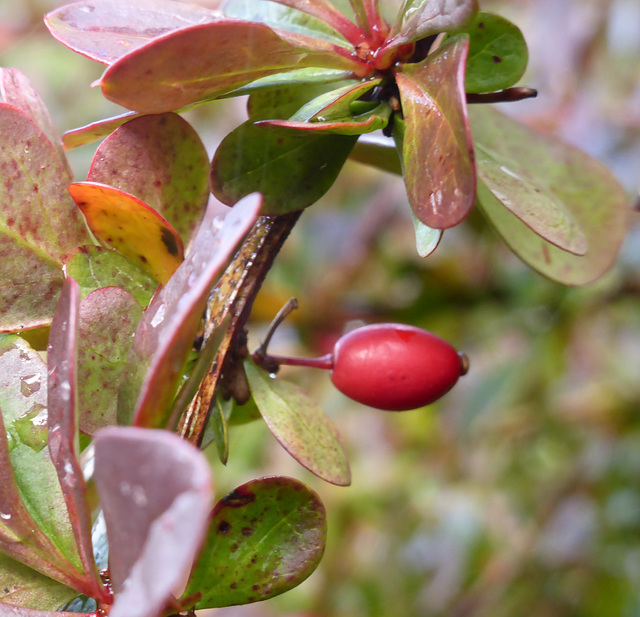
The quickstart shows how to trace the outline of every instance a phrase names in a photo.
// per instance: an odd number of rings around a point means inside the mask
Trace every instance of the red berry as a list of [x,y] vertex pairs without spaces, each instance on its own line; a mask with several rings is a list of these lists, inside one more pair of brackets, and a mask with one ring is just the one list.
[[432,403],[449,391],[466,371],[466,361],[449,343],[426,331],[412,326],[386,323],[366,326],[355,330],[342,337],[334,348],[331,378],[336,388],[351,399],[375,408],[393,411],[411,410]]

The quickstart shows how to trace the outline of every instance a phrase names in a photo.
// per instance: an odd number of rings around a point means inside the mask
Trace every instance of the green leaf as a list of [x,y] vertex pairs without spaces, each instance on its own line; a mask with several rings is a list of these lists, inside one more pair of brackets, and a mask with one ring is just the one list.
[[205,148],[194,129],[176,113],[137,117],[127,122],[110,135],[98,148],[92,162],[87,180],[108,185],[134,195],[152,207],[171,223],[186,245],[203,216],[209,196],[208,176],[209,158]]
[[78,355],[78,390],[79,428],[84,434],[93,435],[98,429],[117,423],[117,396],[133,334],[142,315],[142,308],[135,298],[128,292],[117,287],[108,287],[93,291],[80,304],[80,329]]
[[106,70],[101,81],[103,92],[107,98],[132,110],[150,113],[159,113],[175,110],[200,100],[217,98],[261,77],[307,67],[329,68],[364,74],[366,67],[345,49],[327,42],[297,34],[273,30],[264,24],[231,20],[224,20],[181,29],[159,37],[119,59]]
[[418,219],[413,212],[411,213],[415,231],[416,241],[416,245],[417,251],[420,257],[425,258],[434,252],[439,244],[443,234],[442,230],[434,229],[427,226]]
[[247,359],[244,364],[247,377],[252,395],[269,429],[280,443],[300,464],[319,477],[330,483],[342,486],[350,485],[351,477],[348,460],[335,427],[331,421],[312,399],[294,385],[280,379],[273,379],[262,369],[255,365],[252,360]]
[[66,265],[66,274],[80,285],[82,299],[92,291],[106,287],[119,287],[131,293],[142,307],[146,307],[157,288],[158,284],[154,278],[119,252],[94,245],[87,245],[79,248],[70,258]]
[[315,570],[324,551],[326,539],[326,526],[325,509],[317,494],[293,478],[270,477],[251,481],[239,487],[216,504],[214,508],[207,540],[193,571],[184,596],[202,592],[195,609],[220,607],[260,601],[285,592],[301,583]]
[[49,578],[22,564],[0,553],[0,605],[5,603],[17,606],[47,611],[54,611],[78,595],[78,592]]
[[[392,139],[379,135],[374,135],[368,134],[359,138],[350,154],[350,159],[357,162],[374,167],[383,171],[399,175],[402,175],[402,165],[398,151]],[[397,116],[394,116],[394,125],[397,120]]]
[[524,73],[528,60],[528,52],[525,40],[519,28],[503,17],[489,13],[479,12],[472,24],[464,30],[470,34],[470,47],[467,62],[465,86],[468,93],[490,92],[507,88],[517,83]]
[[[479,175],[482,181],[479,185],[478,202],[491,222],[513,251],[532,267],[549,278],[568,285],[582,285],[594,281],[610,268],[616,257],[625,234],[630,200],[614,177],[602,164],[580,151],[557,140],[537,133],[487,106],[477,107],[471,113],[475,141],[478,146]],[[534,212],[537,233],[506,208],[526,204],[533,191],[539,198],[536,203],[548,211]],[[586,243],[585,255],[573,254],[554,245],[540,235],[581,239],[573,229],[581,231]],[[498,162],[504,164],[506,176],[515,175],[523,180],[518,183],[495,184],[495,166]],[[557,222],[558,228],[548,224],[548,220]]]
[[233,204],[243,197],[253,192],[260,192],[264,197],[262,214],[281,214],[305,208],[315,203],[333,184],[357,139],[353,136],[326,134],[300,134],[292,131],[256,125],[250,120],[241,125],[224,138],[213,158],[211,173],[211,184],[214,195],[224,203]]
[[410,204],[417,218],[430,228],[443,229],[457,225],[467,216],[475,200],[476,180],[464,85],[464,72],[469,40],[465,35],[452,38],[420,63],[399,66],[396,73],[404,117],[404,136],[398,121],[394,137],[400,136],[398,140],[402,153],[405,183]]
[[0,262],[0,331],[7,331],[32,328],[50,323],[63,280],[62,265],[70,254],[80,245],[91,243],[82,216],[67,193],[67,187],[71,179],[66,167],[55,148],[36,124],[23,112],[10,105],[0,104],[0,139],[2,146],[0,157],[0,243],[3,247]]

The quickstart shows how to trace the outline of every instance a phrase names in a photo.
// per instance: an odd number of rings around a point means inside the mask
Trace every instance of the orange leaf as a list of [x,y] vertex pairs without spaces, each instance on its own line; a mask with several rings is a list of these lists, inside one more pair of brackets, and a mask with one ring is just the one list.
[[79,182],[69,185],[69,192],[84,215],[91,230],[98,240],[107,247],[116,249],[148,272],[164,285],[184,259],[184,250],[181,238],[175,230],[165,219],[146,203],[130,194],[106,185],[92,182]]

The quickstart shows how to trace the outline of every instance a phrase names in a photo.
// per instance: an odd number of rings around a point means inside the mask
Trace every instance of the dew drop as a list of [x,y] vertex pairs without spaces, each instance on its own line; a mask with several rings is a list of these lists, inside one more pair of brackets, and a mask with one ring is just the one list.
[[165,314],[166,310],[166,306],[164,303],[159,306],[150,323],[152,327],[156,327],[161,324],[164,319]]
[[20,389],[23,396],[27,397],[33,394],[39,390],[41,385],[40,380],[40,376],[36,374],[31,375],[20,377]]
[[0,518],[4,520],[10,520],[12,516],[10,513],[4,513],[0,512]]
[[214,218],[211,223],[211,229],[214,234],[221,230],[223,226],[224,221],[224,217],[223,215],[219,215],[215,217]]

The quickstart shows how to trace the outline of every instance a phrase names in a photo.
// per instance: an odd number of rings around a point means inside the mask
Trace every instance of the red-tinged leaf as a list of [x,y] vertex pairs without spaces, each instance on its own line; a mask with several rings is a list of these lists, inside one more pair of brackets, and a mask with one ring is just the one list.
[[95,480],[106,523],[109,546],[110,571],[115,593],[115,601],[110,612],[111,617],[155,617],[160,614],[175,587],[184,579],[203,541],[213,500],[213,480],[208,462],[198,449],[170,432],[129,427],[110,427],[98,432],[95,441]]
[[220,18],[220,13],[192,4],[167,0],[111,0],[99,2],[92,1],[67,4],[45,15],[45,23],[53,36],[67,47],[98,62],[109,64],[143,44],[156,37],[181,27],[205,23]]
[[49,451],[59,479],[87,583],[91,590],[87,595],[102,600],[108,599],[95,565],[91,535],[91,519],[86,500],[86,487],[81,466],[78,459],[79,451],[77,421],[77,345],[80,297],[78,285],[71,279],[66,279],[51,326],[47,355],[48,367],[48,380],[47,401],[48,405]]
[[136,196],[165,217],[183,240],[187,242],[202,219],[210,194],[208,182],[209,158],[205,148],[197,134],[189,124],[177,114],[169,113],[134,118],[119,128],[102,143],[95,154],[87,179],[92,182],[108,185]]
[[0,553],[0,607],[6,603],[17,606],[49,611],[54,611],[78,595],[78,592],[49,578],[26,566]]
[[80,572],[81,565],[71,525],[57,475],[47,448],[47,368],[37,352],[33,351],[21,337],[13,335],[0,336],[0,477],[0,550],[41,573],[81,592],[91,593],[92,589]]
[[142,307],[146,307],[158,287],[158,282],[141,268],[118,252],[98,246],[88,245],[79,248],[66,263],[65,268],[67,276],[75,280],[80,286],[82,299],[92,292],[103,287],[118,287],[131,293]]
[[[343,135],[359,135],[381,129],[387,125],[389,113],[385,116],[372,113],[367,114],[363,114],[363,118],[356,117],[356,119],[350,120],[323,122],[299,122],[287,120],[273,120],[261,121],[256,124],[300,131],[306,131],[316,133],[321,133]],[[388,111],[389,107],[381,105],[382,111]]]
[[117,116],[94,122],[79,128],[68,131],[63,135],[63,140],[64,148],[69,150],[92,143],[105,137],[130,120],[139,117],[144,114],[136,112],[127,112]]
[[[521,176],[524,181],[521,187],[504,185],[502,198],[513,203],[519,199],[527,200],[532,186],[536,195],[547,197],[546,202],[539,198],[538,204],[554,205],[561,204],[568,218],[582,233],[586,242],[586,254],[578,255],[562,250],[535,232],[507,209],[494,193],[496,186],[485,181],[482,175],[478,190],[478,203],[508,245],[520,258],[545,276],[567,285],[583,285],[594,281],[609,269],[615,260],[625,235],[631,200],[613,176],[602,164],[580,151],[553,138],[539,134],[492,109],[473,109],[474,136],[480,144],[487,144],[493,158],[498,157],[508,170]],[[537,222],[542,222],[550,215],[540,211]],[[568,234],[570,227],[555,232]],[[488,165],[489,161],[479,159],[481,165]]]
[[150,113],[159,113],[175,110],[200,100],[215,98],[265,76],[307,67],[331,68],[350,71],[362,76],[369,69],[342,48],[319,39],[272,29],[261,23],[226,20],[182,29],[157,38],[118,60],[107,69],[101,80],[104,95],[111,100],[132,110]]
[[25,113],[10,105],[0,104],[0,140],[2,144],[0,155],[0,278],[0,331],[8,331],[45,325],[50,322],[62,282],[62,265],[77,246],[91,242],[82,217],[68,195],[67,186],[71,179],[55,148],[36,124]]
[[207,540],[193,571],[184,596],[201,591],[202,595],[196,604],[196,609],[219,607],[260,601],[283,593],[303,582],[316,568],[324,551],[327,530],[325,509],[317,494],[296,479],[284,477],[270,477],[253,480],[240,486],[217,503],[212,513]]
[[81,302],[79,311],[78,384],[79,428],[85,434],[93,435],[98,429],[117,424],[117,396],[133,334],[142,315],[142,307],[130,293],[117,287],[106,287],[92,292]]
[[184,250],[181,238],[168,221],[143,201],[128,193],[106,185],[89,182],[77,182],[68,187],[69,192],[86,218],[88,224],[94,234],[105,246],[116,249],[154,277],[161,283],[165,284],[184,259]]
[[72,173],[64,152],[60,136],[46,107],[38,94],[26,77],[18,69],[10,69],[0,68],[0,102],[14,106],[27,114],[34,122],[53,146],[70,176]]
[[146,310],[137,328],[129,355],[118,402],[118,416],[120,425],[134,422],[137,426],[166,427],[171,421],[171,403],[178,387],[179,378],[196,334],[212,286],[235,249],[257,217],[261,202],[259,195],[253,195],[240,202],[221,220],[215,217],[213,205],[209,208],[194,242],[193,249],[165,287],[158,292]]
[[396,72],[404,117],[404,135],[401,141],[405,183],[410,203],[417,218],[430,228],[443,229],[455,226],[467,216],[475,201],[476,181],[472,144],[468,120],[464,86],[466,57],[468,49],[468,37],[462,36],[451,39],[421,63],[402,65]]
[[478,10],[478,0],[408,0],[404,6],[392,28],[385,45],[385,49],[416,41],[441,32],[449,32],[458,30],[471,20]]
[[580,224],[563,194],[562,186],[555,183],[553,170],[549,169],[550,165],[561,167],[563,159],[551,163],[549,155],[541,160],[533,159],[523,146],[515,141],[513,131],[523,138],[528,131],[491,108],[473,110],[473,130],[479,178],[499,202],[539,236],[564,251],[582,256],[588,251],[588,241]]
[[288,453],[307,469],[327,482],[341,486],[347,486],[352,482],[348,459],[339,438],[337,430],[331,421],[312,399],[294,385],[280,379],[274,379],[248,359],[244,365],[252,396],[269,429]]

